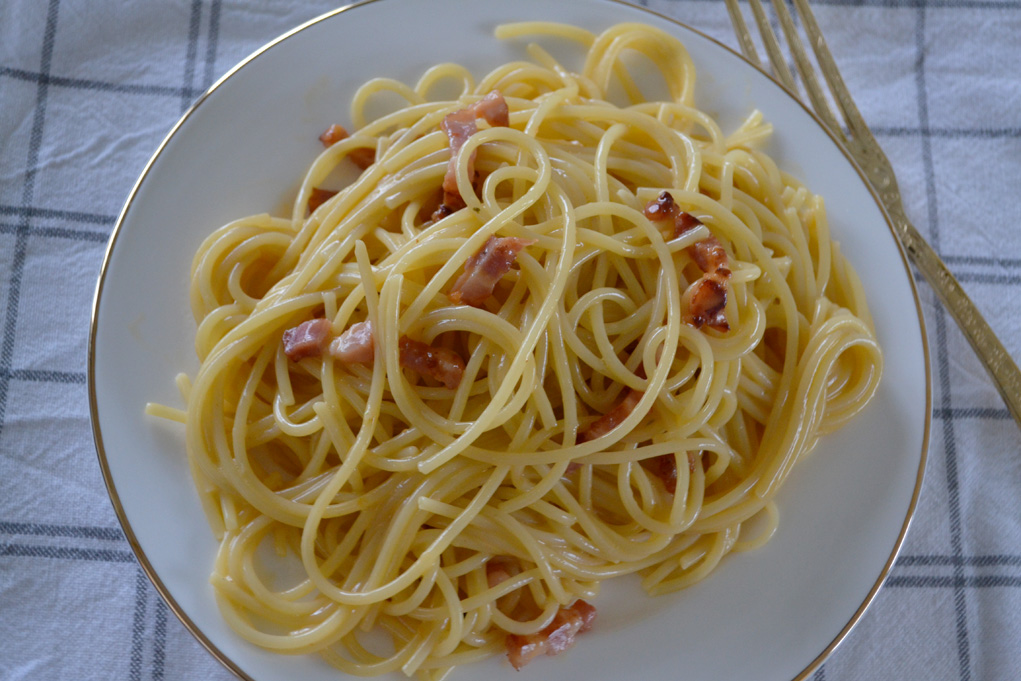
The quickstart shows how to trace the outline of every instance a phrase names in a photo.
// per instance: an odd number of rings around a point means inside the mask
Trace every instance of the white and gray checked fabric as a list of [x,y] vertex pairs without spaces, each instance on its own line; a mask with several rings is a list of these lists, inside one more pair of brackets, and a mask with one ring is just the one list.
[[[90,432],[85,381],[87,336],[92,295],[108,235],[132,183],[173,122],[214,79],[265,41],[335,5],[324,0],[1,0],[0,5],[0,681],[73,679],[206,680],[231,678],[168,611],[138,566],[119,528],[102,483]],[[1015,357],[1021,357],[1021,6],[1020,0],[817,0],[817,15],[859,106],[894,163],[911,217],[962,280]],[[934,405],[931,451],[916,518],[887,584],[857,627],[813,678],[817,681],[873,679],[1021,679],[1021,436],[956,327],[921,283],[933,361]],[[734,45],[722,0],[646,0],[651,7]]]

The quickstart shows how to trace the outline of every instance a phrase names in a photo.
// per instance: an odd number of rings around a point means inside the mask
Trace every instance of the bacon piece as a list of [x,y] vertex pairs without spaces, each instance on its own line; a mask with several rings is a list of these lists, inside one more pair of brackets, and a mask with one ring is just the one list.
[[[348,363],[370,364],[374,359],[374,326],[368,321],[356,323],[330,342],[331,324],[327,319],[315,319],[304,322],[296,327],[286,330],[283,335],[285,354],[293,360],[322,355],[328,344],[330,354],[339,360]],[[454,389],[459,385],[465,368],[464,360],[454,351],[444,348],[437,348],[402,335],[398,344],[400,365],[442,382],[447,388]]]
[[470,257],[465,264],[464,271],[455,282],[448,296],[456,304],[463,304],[478,306],[493,293],[496,284],[511,268],[521,250],[530,245],[535,244],[535,240],[516,237],[501,237],[491,236],[477,253]]
[[285,355],[290,359],[295,361],[312,356],[321,356],[327,345],[331,334],[331,321],[322,318],[318,318],[303,322],[295,327],[283,331],[283,342]]
[[596,609],[585,601],[579,600],[569,607],[561,607],[550,624],[537,634],[525,635],[509,634],[505,640],[509,661],[515,669],[519,670],[531,660],[543,654],[556,655],[573,646],[576,636],[591,629],[596,616]]
[[[470,108],[465,108],[447,115],[441,123],[441,127],[448,137],[451,155],[442,186],[444,194],[443,204],[449,207],[457,209],[465,205],[458,189],[456,174],[456,157],[460,149],[468,138],[477,131],[476,118],[474,111]],[[473,151],[468,160],[468,171],[470,177],[474,174],[474,162],[477,154]]]
[[374,328],[371,321],[358,322],[352,325],[330,343],[329,352],[333,357],[345,363],[372,364],[374,359]]
[[703,224],[701,221],[689,213],[681,211],[674,219],[674,229],[673,238],[676,238],[693,229]]
[[[662,480],[668,493],[675,494],[678,474],[676,463],[675,455],[671,454],[666,454],[652,458],[650,461],[653,474]],[[687,457],[689,473],[694,473],[696,457],[693,452],[687,452]]]
[[611,431],[627,418],[637,405],[644,393],[634,389],[629,389],[622,401],[605,414],[592,423],[578,435],[578,443],[588,442],[603,436]]
[[342,126],[337,124],[333,124],[319,136],[319,139],[323,145],[323,146],[327,148],[349,136],[347,130]]
[[678,237],[703,223],[691,214],[680,210],[670,193],[664,190],[657,198],[651,201],[645,206],[643,213],[648,220],[656,222],[673,221],[673,239]]
[[454,213],[456,211],[445,203],[441,203],[433,213],[431,216],[431,221],[434,222],[438,221]]
[[715,236],[711,235],[707,238],[697,242],[688,248],[688,253],[703,272],[709,274],[715,273],[725,277],[730,275],[728,256],[721,244]]
[[[375,149],[361,147],[350,151],[347,157],[361,169],[363,170],[367,168],[375,162]],[[319,136],[321,143],[327,148],[348,137],[348,133],[342,125],[333,124],[326,131]]]
[[[690,288],[689,307],[684,320],[698,329],[705,325],[720,331],[728,331],[729,327],[724,310],[727,298],[727,284],[731,274],[727,253],[717,238],[712,235],[687,247],[689,255],[704,274]],[[669,192],[664,191],[656,199],[649,202],[643,210],[644,216],[653,221],[673,220],[673,239],[704,223],[693,216],[679,209]]]
[[[456,156],[467,139],[477,131],[476,119],[483,118],[492,126],[509,126],[509,110],[505,100],[499,92],[494,90],[482,99],[467,107],[448,114],[441,123],[441,128],[447,135],[449,141],[451,156],[442,186],[444,194],[442,208],[447,207],[448,213],[461,208],[466,205],[458,190],[456,176]],[[474,166],[476,154],[473,150],[468,160],[468,175],[474,179],[475,175]],[[434,220],[443,218],[438,209],[433,218]]]
[[657,198],[649,202],[644,208],[643,213],[648,220],[652,221],[663,221],[673,219],[679,210],[671,194],[664,190]]
[[494,90],[489,93],[483,98],[469,107],[475,111],[476,117],[480,117],[484,119],[492,126],[509,127],[509,108],[505,100],[499,91]]
[[347,158],[353,162],[358,167],[363,171],[375,162],[376,150],[365,147],[360,148],[352,149],[348,154]]
[[425,343],[402,336],[399,340],[399,362],[401,366],[438,380],[449,389],[457,388],[463,376],[465,364],[462,358],[454,351],[444,348],[436,348]]
[[677,470],[675,458],[673,454],[666,454],[654,458],[652,461],[653,467],[653,473],[662,480],[668,493],[673,494],[676,492],[677,475]]
[[513,558],[505,556],[495,556],[486,563],[487,584],[491,588],[505,581],[518,573],[518,566]]
[[327,190],[319,188],[313,188],[310,194],[307,204],[309,212],[312,213],[328,200],[337,194],[337,191]]
[[696,328],[700,328],[704,325],[717,330],[725,332],[729,330],[729,324],[725,316],[725,308],[727,297],[726,278],[716,273],[704,275],[691,286],[688,309],[684,320]]

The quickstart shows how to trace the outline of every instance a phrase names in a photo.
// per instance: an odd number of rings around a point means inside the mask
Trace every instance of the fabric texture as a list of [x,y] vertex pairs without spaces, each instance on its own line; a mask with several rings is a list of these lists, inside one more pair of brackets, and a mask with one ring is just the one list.
[[[93,291],[110,231],[136,177],[173,123],[210,84],[238,61],[276,35],[337,6],[324,0],[4,0],[0,5],[0,681],[73,679],[206,680],[233,678],[182,626],[155,592],[124,539],[104,487],[91,436],[86,379],[86,351]],[[1018,0],[818,0],[815,11],[848,85],[895,168],[909,215],[964,284],[1014,357],[1021,357],[1021,4]],[[931,353],[934,405],[928,466],[913,525],[886,584],[854,630],[812,678],[816,681],[872,679],[1018,679],[1021,662],[1021,434],[957,327],[920,280]],[[735,44],[723,0],[646,0],[650,8],[694,26],[731,46]]]

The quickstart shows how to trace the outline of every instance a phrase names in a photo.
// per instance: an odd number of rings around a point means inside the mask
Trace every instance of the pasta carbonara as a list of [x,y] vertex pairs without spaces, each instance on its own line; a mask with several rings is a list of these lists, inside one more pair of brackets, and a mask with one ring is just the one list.
[[[414,87],[384,78],[367,82],[353,97],[350,132],[333,125],[302,183],[289,219],[258,215],[227,224],[208,237],[195,256],[190,290],[201,366],[193,379],[179,378],[187,412],[151,405],[150,412],[184,421],[192,473],[220,548],[210,578],[224,618],[242,637],[283,654],[316,652],[348,674],[373,675],[397,671],[433,681],[458,665],[501,653],[519,668],[537,655],[559,653],[593,624],[602,580],[634,573],[652,596],[686,587],[706,577],[726,554],[764,544],[777,526],[776,495],[793,467],[817,442],[860,410],[877,388],[882,362],[860,283],[829,233],[823,203],[761,151],[772,130],[757,111],[729,134],[694,103],[695,68],[680,41],[658,30],[635,24],[616,25],[598,36],[561,24],[516,24],[499,27],[499,38],[552,34],[585,52],[584,67],[573,73],[536,45],[529,46],[531,61],[507,63],[477,81],[465,67],[445,63],[427,71]],[[633,74],[638,66],[658,70],[665,97],[648,99]],[[376,116],[368,112],[397,97],[402,104]]]

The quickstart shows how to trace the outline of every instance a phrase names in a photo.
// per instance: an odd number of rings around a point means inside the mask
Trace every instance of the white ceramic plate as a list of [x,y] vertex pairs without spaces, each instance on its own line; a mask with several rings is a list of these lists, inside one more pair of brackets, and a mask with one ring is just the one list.
[[917,499],[927,446],[930,393],[926,345],[918,301],[904,258],[877,203],[853,165],[800,104],[734,53],[694,31],[639,8],[607,0],[533,0],[465,5],[459,0],[380,0],[332,14],[276,40],[223,78],[176,126],[137,182],[114,232],[97,290],[90,346],[90,396],[96,444],[113,503],[142,566],[182,621],[229,669],[258,681],[336,679],[341,675],[314,656],[289,657],[266,653],[237,638],[224,624],[214,603],[208,576],[215,548],[186,467],[182,429],[144,416],[146,401],[180,404],[172,378],[182,370],[194,374],[193,325],[186,300],[191,256],[207,233],[231,219],[284,206],[317,151],[317,136],[329,123],[344,121],[353,89],[372,76],[389,76],[413,83],[427,66],[443,61],[463,62],[480,75],[502,62],[524,57],[523,42],[499,43],[491,34],[500,22],[539,19],[569,22],[597,31],[621,21],[642,21],[667,30],[683,39],[699,68],[698,104],[717,115],[727,131],[756,106],[777,128],[770,153],[827,200],[833,232],[864,281],[887,364],[881,388],[867,410],[842,431],[827,439],[794,473],[778,498],[782,522],[775,538],[762,550],[729,557],[708,580],[684,592],[654,599],[643,596],[632,580],[606,589],[596,602],[600,621],[568,654],[538,660],[518,674],[501,657],[456,673],[454,679],[635,679],[637,661],[646,679],[786,681],[808,675],[859,618],[891,566]]

